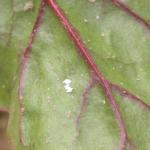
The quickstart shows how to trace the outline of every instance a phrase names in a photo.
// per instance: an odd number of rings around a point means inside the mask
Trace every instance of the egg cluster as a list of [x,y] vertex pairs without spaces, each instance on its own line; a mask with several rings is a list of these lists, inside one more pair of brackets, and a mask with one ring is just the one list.
[[71,80],[70,79],[66,79],[63,81],[64,87],[67,93],[69,93],[73,91],[73,89],[70,84],[71,84]]

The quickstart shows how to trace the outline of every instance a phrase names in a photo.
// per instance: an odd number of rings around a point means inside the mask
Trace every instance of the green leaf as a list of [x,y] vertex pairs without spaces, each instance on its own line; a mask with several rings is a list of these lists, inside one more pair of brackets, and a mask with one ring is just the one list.
[[[20,55],[22,51],[26,46],[36,17],[40,1],[33,0],[33,10],[24,11],[24,7],[28,0],[0,0],[0,72],[0,107],[5,107],[9,108],[10,114],[8,129],[8,135],[15,150],[21,150],[25,149],[30,150],[96,150],[116,150],[119,142],[119,130],[113,113],[109,105],[104,103],[105,97],[99,85],[93,88],[90,94],[88,107],[81,120],[79,127],[79,134],[78,138],[75,126],[75,120],[80,108],[80,103],[83,92],[90,78],[90,73],[86,65],[78,53],[74,45],[68,37],[66,32],[61,25],[50,8],[47,7],[44,17],[33,46],[31,55],[28,66],[25,86],[24,99],[25,110],[24,119],[22,125],[26,146],[21,145],[19,141],[19,112],[18,89]],[[70,21],[77,29],[89,49],[97,64],[107,79],[124,87],[141,98],[144,102],[149,103],[150,92],[150,41],[150,32],[143,26],[131,17],[110,3],[102,0],[97,0],[94,4],[86,0],[79,1],[75,0],[57,0],[58,3],[66,13]],[[136,146],[138,150],[148,150],[150,147],[149,139],[150,141],[150,114],[126,98],[121,97],[116,91],[115,95],[120,107],[127,129],[130,138]],[[138,0],[134,1],[128,0],[125,2],[134,10],[144,18],[150,20],[150,0]],[[73,90],[70,94],[65,91],[63,81],[70,78]]]

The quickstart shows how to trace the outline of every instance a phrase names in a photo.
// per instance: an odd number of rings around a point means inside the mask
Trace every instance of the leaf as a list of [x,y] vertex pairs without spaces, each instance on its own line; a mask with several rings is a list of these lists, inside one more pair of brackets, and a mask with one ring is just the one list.
[[[19,141],[19,113],[18,88],[20,56],[21,52],[27,45],[28,40],[37,12],[40,1],[33,1],[33,9],[28,11],[24,12],[24,7],[28,0],[20,0],[4,1],[0,0],[0,19],[0,67],[1,71],[0,76],[0,107],[9,107],[10,115],[8,129],[8,134],[14,149],[42,150],[48,149],[61,150],[116,150],[119,142],[119,131],[112,111],[108,103],[104,104],[105,98],[104,93],[98,85],[94,88],[90,94],[88,107],[81,120],[79,127],[79,134],[78,138],[75,126],[75,119],[79,110],[83,92],[90,78],[90,72],[80,56],[76,51],[75,47],[68,37],[66,32],[62,27],[52,11],[48,6],[46,11],[36,39],[33,44],[32,53],[29,60],[25,85],[24,101],[25,109],[24,119],[22,124],[26,147],[22,146]],[[76,27],[82,38],[85,42],[100,69],[107,78],[114,83],[121,85],[141,98],[144,102],[149,103],[150,92],[150,73],[149,69],[150,65],[150,43],[149,45],[150,32],[134,19],[108,2],[98,0],[94,3],[90,3],[86,0],[79,1],[75,0],[57,0],[58,3],[66,13],[71,23]],[[126,98],[121,97],[116,91],[115,95],[119,104],[127,129],[130,138],[139,150],[148,150],[150,146],[149,141],[149,127],[150,117],[149,113],[143,110]],[[150,15],[148,11],[150,7],[148,0],[142,0],[132,1],[128,0],[126,3],[139,14],[144,18],[150,20]],[[73,93],[66,93],[63,82],[66,78],[72,81],[71,85],[73,88]]]

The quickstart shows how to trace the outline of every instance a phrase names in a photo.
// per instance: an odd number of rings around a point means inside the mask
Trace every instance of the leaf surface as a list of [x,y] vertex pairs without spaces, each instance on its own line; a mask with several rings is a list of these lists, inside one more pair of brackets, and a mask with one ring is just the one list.
[[[77,138],[77,133],[74,122],[80,107],[80,103],[84,89],[88,83],[90,76],[90,72],[80,56],[77,52],[75,47],[68,37],[66,32],[62,27],[52,11],[47,6],[43,20],[34,43],[28,65],[25,87],[24,99],[25,111],[23,125],[23,132],[25,139],[26,147],[21,146],[19,142],[19,105],[17,95],[19,75],[18,70],[20,62],[20,55],[22,51],[27,45],[28,40],[37,12],[40,1],[33,0],[33,9],[25,12],[24,7],[28,0],[4,0],[0,0],[0,59],[0,107],[9,107],[10,113],[8,132],[14,149],[19,150],[27,149],[30,150],[44,150],[48,149],[59,150],[116,150],[119,140],[119,131],[114,116],[110,107],[105,101],[105,97],[101,88],[97,85],[90,94],[89,99],[89,104],[85,113],[81,120],[79,136]],[[57,0],[57,1],[69,18],[71,23],[76,27],[82,38],[88,47],[97,64],[107,79],[124,87],[138,96],[142,98],[144,102],[150,103],[150,68],[150,32],[138,22],[119,9],[115,7],[109,2],[98,0],[94,3],[91,3],[86,0],[79,1],[75,0]],[[138,150],[148,150],[150,147],[149,139],[150,141],[150,114],[143,110],[126,98],[121,97],[118,93],[114,93],[121,109],[127,128],[129,136],[136,146]],[[126,3],[134,10],[144,18],[150,20],[150,0],[139,0],[135,1],[127,0]],[[62,83],[66,78],[72,81],[73,92],[67,94]]]

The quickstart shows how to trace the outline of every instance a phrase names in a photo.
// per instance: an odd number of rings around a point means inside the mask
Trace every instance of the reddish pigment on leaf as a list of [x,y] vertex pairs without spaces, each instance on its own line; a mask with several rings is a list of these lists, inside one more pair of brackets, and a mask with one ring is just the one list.
[[127,5],[119,0],[108,0],[112,2],[112,4],[119,8],[133,18],[137,21],[142,25],[145,26],[149,31],[150,29],[150,23],[147,21],[134,11]]
[[22,99],[23,98],[23,94],[25,83],[25,78],[27,66],[29,60],[30,54],[31,56],[32,45],[34,41],[38,31],[38,29],[41,23],[44,12],[44,9],[46,5],[45,2],[45,0],[42,0],[38,11],[37,17],[35,22],[30,36],[29,41],[27,46],[22,53],[21,59],[20,70],[19,86],[19,99]]
[[[86,47],[84,43],[80,38],[80,37],[76,31],[67,18],[62,10],[55,1],[56,0],[47,0],[49,5],[57,16],[60,22],[66,30],[71,38],[75,45],[78,49],[83,58],[89,67],[97,77],[98,79],[98,81],[103,89],[109,103],[113,111],[120,130],[120,139],[119,150],[124,150],[127,143],[129,143],[129,140],[123,119],[117,103],[114,97],[112,92],[111,85],[105,78],[101,72],[98,68],[94,61],[94,60]],[[79,117],[80,119],[80,114]]]
[[112,83],[110,83],[112,87],[113,88],[120,93],[123,97],[127,97],[131,99],[130,100],[139,105],[140,107],[145,109],[146,110],[150,111],[150,105],[148,104],[147,104],[138,97],[133,94],[126,89],[116,84]]
[[75,121],[77,131],[78,131],[78,127],[82,116],[85,111],[88,104],[89,99],[87,98],[89,98],[89,94],[92,89],[95,85],[97,81],[93,75],[90,80],[83,93],[83,97],[81,101],[80,109]]
[[32,45],[34,41],[36,36],[44,14],[44,9],[46,5],[45,0],[42,0],[40,5],[36,19],[31,33],[27,47],[23,50],[21,57],[20,69],[19,82],[18,95],[20,106],[20,112],[19,116],[20,122],[20,130],[19,128],[20,136],[20,140],[23,145],[25,145],[24,136],[23,132],[22,127],[24,112],[25,108],[24,109],[23,99],[23,95],[25,84],[27,69],[27,67],[31,53],[32,47]]
[[94,61],[94,60],[83,42],[80,38],[80,36],[79,36],[74,28],[68,20],[61,8],[58,5],[55,1],[56,0],[47,0],[47,1],[49,5],[53,10],[54,12],[57,16],[59,20],[68,33],[73,42],[80,52],[83,58],[93,73],[97,76],[99,84],[100,84],[104,91],[104,93],[107,98],[108,102],[110,105],[114,113],[118,126],[120,130],[120,139],[119,150],[124,150],[125,148],[126,142],[127,144],[128,138],[127,132],[126,130],[124,121],[121,114],[120,110],[116,101],[114,97],[109,83],[102,74],[100,70],[98,68]]
[[[132,143],[128,137],[124,121],[121,114],[119,107],[114,97],[112,92],[112,88],[116,89],[120,93],[124,95],[122,96],[127,96],[129,97],[135,102],[142,106],[148,110],[150,106],[146,104],[140,99],[131,93],[127,90],[120,86],[112,83],[106,79],[99,69],[95,63],[93,58],[89,52],[88,48],[86,47],[84,43],[75,29],[69,21],[62,10],[55,1],[56,0],[47,0],[48,5],[49,5],[57,16],[60,21],[60,22],[68,33],[68,34],[70,38],[74,43],[78,50],[78,51],[82,56],[88,66],[93,73],[96,78],[97,79],[91,80],[91,81],[85,90],[83,94],[83,99],[81,105],[80,111],[77,117],[76,124],[77,126],[79,123],[82,115],[86,107],[88,100],[88,96],[91,89],[92,88],[95,81],[99,83],[103,89],[108,102],[110,105],[114,113],[118,126],[120,130],[120,139],[119,150],[125,150],[126,143],[127,144],[129,144],[132,149],[135,148],[134,144],[132,144]],[[26,72],[27,66],[29,59],[29,57],[31,54],[32,45],[37,34],[37,30],[39,27],[43,14],[44,14],[45,0],[42,0],[41,3],[37,17],[31,34],[27,48],[23,51],[22,56],[20,70],[19,94],[20,106],[20,124],[22,123],[22,119],[23,115],[21,110],[24,108],[22,104],[23,104],[22,100],[24,91]],[[117,0],[111,0],[114,5],[119,6],[122,10],[126,12],[131,16],[135,18],[135,19],[143,24],[150,29],[149,24],[142,18],[130,9],[128,6]],[[20,136],[22,140],[23,135],[21,133]],[[21,127],[20,129],[20,133],[22,131]]]

